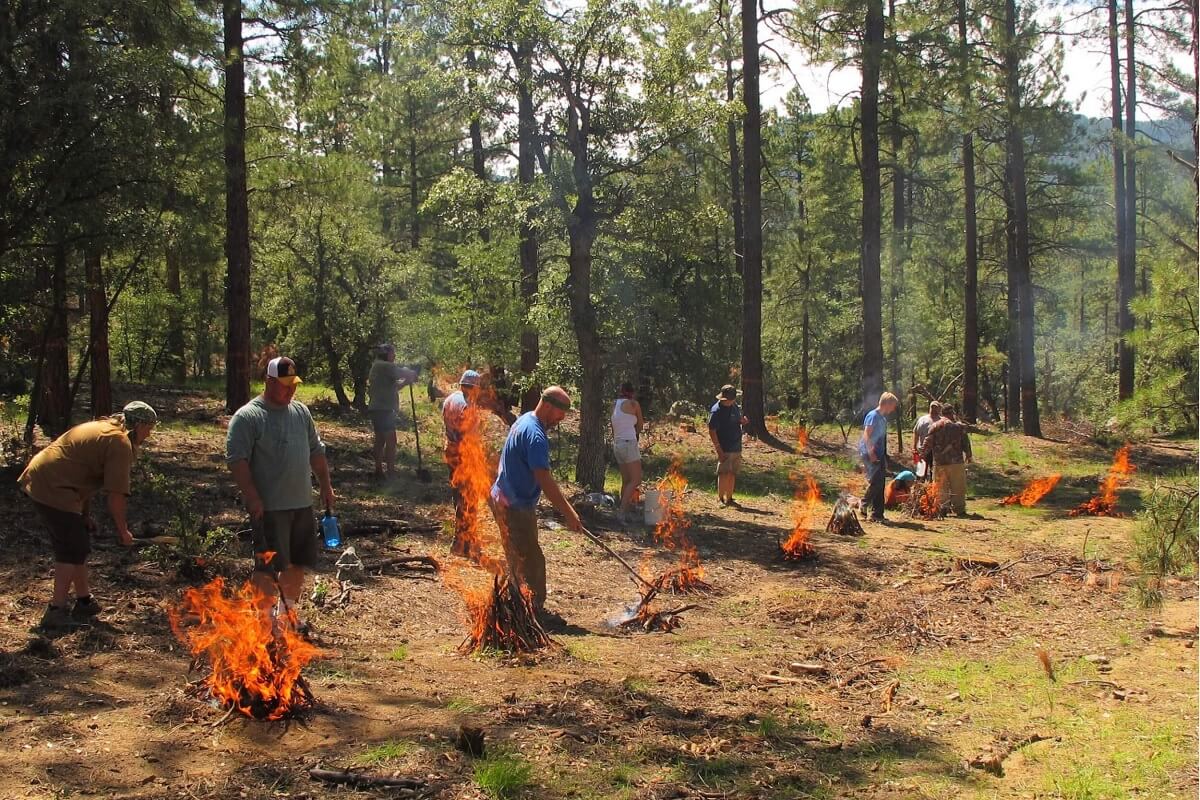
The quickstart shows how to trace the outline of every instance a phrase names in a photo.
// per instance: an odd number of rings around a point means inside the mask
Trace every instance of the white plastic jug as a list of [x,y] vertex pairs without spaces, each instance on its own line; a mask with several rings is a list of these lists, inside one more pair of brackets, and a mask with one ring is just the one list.
[[669,494],[656,489],[645,489],[644,494],[644,520],[646,525],[651,526],[657,525],[665,518],[670,499]]

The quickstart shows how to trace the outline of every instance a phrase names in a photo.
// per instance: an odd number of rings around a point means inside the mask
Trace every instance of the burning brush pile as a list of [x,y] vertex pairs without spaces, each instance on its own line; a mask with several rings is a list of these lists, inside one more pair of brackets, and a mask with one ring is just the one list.
[[175,634],[193,656],[193,669],[207,662],[208,672],[195,686],[199,692],[220,706],[258,720],[278,720],[308,709],[315,700],[301,671],[321,651],[296,632],[295,612],[290,610],[278,618],[270,612],[275,600],[248,581],[238,589],[227,594],[224,579],[216,578],[205,586],[186,590],[181,607],[170,612],[170,623]]
[[677,566],[660,575],[652,583],[662,590],[675,594],[688,593],[704,593],[712,590],[712,586],[703,580],[705,574],[696,548],[687,533],[690,523],[684,509],[684,497],[688,483],[682,472],[681,458],[675,457],[672,462],[667,474],[658,485],[660,496],[665,504],[665,514],[653,531],[653,540],[668,551],[679,555],[679,562]]
[[1070,512],[1070,516],[1122,516],[1116,509],[1119,488],[1128,483],[1135,469],[1129,460],[1130,445],[1126,444],[1118,450],[1106,476],[1101,483],[1099,493]]
[[704,581],[704,570],[700,563],[698,551],[686,532],[690,524],[684,509],[684,496],[687,485],[686,477],[682,473],[682,462],[677,456],[672,462],[667,474],[658,485],[659,495],[664,505],[664,515],[653,531],[653,540],[670,552],[679,554],[679,564],[652,578],[648,561],[644,561],[640,570],[645,588],[638,603],[629,608],[626,613],[617,623],[618,627],[635,630],[670,632],[682,624],[681,613],[696,607],[690,604],[666,610],[656,609],[655,600],[662,594],[685,594],[706,593],[712,590],[711,585]]
[[950,510],[950,503],[941,501],[941,485],[936,479],[932,481],[918,481],[911,490],[905,507],[907,515],[913,519],[933,520],[945,518]]
[[1054,489],[1061,479],[1062,475],[1056,473],[1045,477],[1038,478],[1029,483],[1021,492],[1008,496],[1000,501],[1000,505],[1019,505],[1023,507],[1033,507]]
[[786,560],[804,560],[815,556],[815,551],[810,539],[809,523],[821,498],[819,488],[811,475],[805,472],[802,476],[793,473],[792,480],[796,484],[795,497],[791,509],[794,524],[791,535],[781,546],[782,557]]
[[499,547],[498,538],[490,528],[492,518],[488,508],[488,496],[496,473],[495,460],[486,447],[482,433],[482,408],[472,404],[465,410],[457,463],[452,466],[451,482],[462,495],[462,519],[457,523],[459,537],[465,546],[464,551],[477,567],[458,568],[448,560],[442,573],[444,582],[457,592],[464,601],[467,635],[458,650],[464,654],[493,650],[514,654],[536,651],[556,644],[539,622],[531,591],[511,580],[505,559],[490,555]]

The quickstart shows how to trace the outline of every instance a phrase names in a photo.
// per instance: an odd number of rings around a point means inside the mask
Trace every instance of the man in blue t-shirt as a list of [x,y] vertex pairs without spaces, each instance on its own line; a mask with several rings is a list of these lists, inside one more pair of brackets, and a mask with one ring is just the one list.
[[733,498],[737,474],[741,467],[742,435],[742,427],[749,422],[742,414],[736,402],[736,390],[733,385],[724,385],[716,397],[718,402],[712,406],[708,421],[710,437],[717,455],[717,490],[719,502],[722,506],[737,506]]
[[562,514],[569,530],[580,531],[583,526],[577,513],[563,495],[551,473],[547,431],[560,423],[571,407],[571,398],[561,387],[551,386],[544,391],[535,410],[524,414],[513,424],[501,452],[498,476],[491,490],[491,505],[499,527],[511,576],[531,590],[536,609],[542,611],[546,598],[546,561],[538,541],[536,506],[543,490],[554,507]]
[[870,520],[877,522],[884,522],[885,495],[885,475],[887,463],[886,443],[888,424],[887,415],[894,413],[898,405],[898,398],[890,392],[883,392],[880,396],[877,407],[866,414],[862,436],[859,442],[859,453],[863,461],[866,474],[869,482],[865,502],[870,509]]

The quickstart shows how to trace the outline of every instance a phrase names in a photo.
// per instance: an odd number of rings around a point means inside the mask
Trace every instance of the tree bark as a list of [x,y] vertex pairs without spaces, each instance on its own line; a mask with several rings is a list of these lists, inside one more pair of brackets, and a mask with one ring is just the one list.
[[1004,62],[1008,119],[1007,142],[1007,175],[1012,191],[1015,232],[1017,279],[1017,300],[1020,335],[1020,390],[1023,433],[1041,438],[1039,413],[1037,403],[1034,337],[1034,304],[1029,243],[1029,222],[1020,76],[1020,49],[1016,34],[1017,16],[1016,0],[1006,0],[1005,9],[1006,44]]
[[867,0],[862,57],[861,121],[862,127],[862,154],[860,170],[862,193],[861,285],[863,316],[863,356],[861,382],[862,400],[860,411],[864,413],[875,405],[883,388],[883,359],[881,281],[881,228],[882,222],[879,147],[879,84],[884,36],[883,0]]
[[[735,273],[740,276],[744,271],[745,238],[742,193],[741,155],[738,141],[737,120],[732,118],[727,123],[726,134],[730,165],[729,173],[731,210],[734,234],[733,240]],[[736,97],[736,82],[733,64],[734,53],[732,0],[727,8],[722,0],[721,11],[724,16],[724,59],[727,103],[732,104]]]
[[[964,349],[962,401],[963,416],[968,423],[976,423],[978,415],[979,378],[978,373],[978,246],[976,200],[976,184],[973,135],[969,129],[962,137],[962,162],[963,166],[965,242],[964,249]],[[971,105],[970,58],[968,36],[966,0],[958,0],[959,43],[962,50],[962,64],[964,95],[964,114],[969,114]]]
[[226,190],[226,227],[225,246],[227,263],[226,304],[228,315],[226,358],[226,411],[231,414],[250,400],[250,301],[251,263],[245,142],[246,116],[242,30],[242,0],[222,0],[225,74],[224,101],[224,147]]
[[108,303],[100,248],[90,247],[85,256],[87,295],[90,323],[90,380],[92,417],[96,419],[113,413],[109,341],[109,320]]
[[[890,339],[890,372],[889,377],[892,390],[901,397],[899,387],[900,381],[899,358],[900,347],[898,315],[901,289],[904,284],[906,193],[906,182],[902,162],[903,136],[900,113],[897,36],[895,14],[895,0],[888,0],[888,19],[891,24],[891,34],[889,38],[889,48],[892,52],[889,73],[890,104],[889,129],[893,161],[892,172],[892,227],[890,239],[890,289],[889,293]],[[902,407],[897,410],[897,424],[903,419]]]
[[1007,366],[1005,381],[1005,429],[1012,430],[1018,426],[1021,418],[1020,407],[1020,332],[1018,302],[1019,269],[1017,263],[1016,225],[1011,186],[1006,170],[1004,185],[1005,213],[1006,316],[1007,322],[1006,348]]
[[317,245],[314,257],[316,261],[316,272],[314,314],[314,321],[319,341],[325,355],[331,384],[338,403],[342,408],[350,408],[351,402],[345,391],[341,360],[334,343],[325,308],[325,301],[329,294],[328,284],[330,267],[320,227],[322,222],[320,215],[318,217]]
[[[1126,74],[1124,149],[1124,184],[1122,197],[1118,199],[1118,215],[1123,217],[1124,237],[1118,242],[1123,254],[1118,263],[1118,324],[1120,335],[1118,358],[1118,398],[1124,400],[1133,397],[1135,376],[1135,354],[1131,339],[1135,326],[1132,305],[1136,290],[1136,242],[1137,238],[1135,146],[1136,136],[1136,67],[1134,47],[1135,25],[1132,0],[1125,0]],[[1115,0],[1110,0],[1110,45],[1114,43]]]
[[[473,110],[469,123],[469,135],[471,143],[472,163],[473,173],[478,180],[486,182],[488,178],[485,153],[483,147],[481,117],[478,111]],[[466,61],[469,76],[473,76],[477,69],[476,57],[473,49],[468,49],[466,55]],[[484,244],[489,243],[491,238],[490,231],[486,225],[482,225],[479,232],[480,239]],[[482,215],[485,210],[485,201],[481,198],[478,203],[477,210]],[[469,89],[473,94],[475,90],[475,82],[473,77],[469,77]]]
[[406,103],[409,117],[408,170],[410,217],[410,247],[414,250],[418,249],[420,244],[419,187],[418,173],[416,104],[410,89],[406,93]]
[[47,436],[54,438],[65,432],[70,426],[70,421],[69,330],[67,311],[67,287],[68,253],[65,243],[61,241],[54,245],[52,266],[49,276],[51,306],[47,321],[47,332],[45,340],[42,379],[40,389],[38,420]]
[[761,352],[762,259],[761,182],[761,103],[759,83],[760,63],[757,6],[756,0],[742,0],[741,13],[743,72],[743,96],[746,113],[743,123],[744,169],[743,184],[744,221],[742,345],[742,411],[749,421],[746,432],[761,438],[766,437],[763,367]]
[[[519,256],[521,271],[520,291],[525,315],[520,336],[520,368],[523,390],[521,398],[521,411],[531,411],[536,405],[541,391],[534,378],[540,359],[540,346],[538,330],[529,320],[539,291],[539,244],[534,223],[534,208],[526,209],[519,227]],[[531,199],[535,175],[537,126],[533,97],[532,44],[524,39],[518,45],[515,52],[518,102],[518,182],[524,198]]]

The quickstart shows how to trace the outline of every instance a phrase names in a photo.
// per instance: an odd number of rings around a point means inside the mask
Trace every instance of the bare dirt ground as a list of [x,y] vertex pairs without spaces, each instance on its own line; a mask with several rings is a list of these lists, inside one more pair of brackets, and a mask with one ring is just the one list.
[[[1066,512],[1092,492],[1112,453],[1090,445],[995,435],[977,436],[970,518],[870,525],[864,538],[840,538],[821,531],[838,488],[858,485],[837,429],[819,431],[804,457],[747,445],[744,508],[730,511],[715,504],[704,433],[662,422],[652,432],[648,476],[661,477],[668,456],[680,455],[693,482],[684,502],[713,593],[686,599],[699,604],[675,633],[623,633],[609,623],[638,593],[619,565],[581,538],[560,528],[541,532],[551,575],[549,605],[567,620],[556,651],[521,660],[460,655],[462,603],[440,579],[392,567],[375,571],[337,607],[306,607],[325,655],[307,670],[319,705],[303,718],[274,724],[229,717],[187,692],[189,659],[171,634],[166,615],[189,582],[146,556],[100,537],[93,555],[95,590],[110,610],[95,625],[48,640],[31,632],[49,592],[50,566],[43,533],[8,469],[0,486],[0,538],[0,729],[7,747],[0,797],[321,798],[356,794],[310,780],[309,767],[356,768],[428,781],[431,797],[726,798],[1144,798],[1195,797],[1197,790],[1196,576],[1169,580],[1163,608],[1144,610],[1134,600],[1130,518],[1070,518]],[[423,409],[422,443],[435,471],[431,485],[414,481],[409,435],[399,478],[384,487],[370,483],[370,426],[315,402],[318,423],[328,444],[344,528],[369,519],[404,519],[410,531],[350,538],[367,564],[409,553],[446,557],[451,513],[435,418]],[[223,423],[215,398],[184,393],[154,396],[166,421],[142,453],[140,464],[192,490],[195,512],[234,530],[246,527],[223,463]],[[799,564],[781,561],[777,544],[791,530],[789,473],[811,471],[827,498],[813,522],[816,559]],[[1154,473],[1195,468],[1195,443],[1160,443],[1133,450],[1139,476],[1121,498],[1126,512]],[[620,531],[601,513],[591,521],[629,561],[670,565],[639,529]],[[1037,509],[1000,507],[996,499],[1050,470],[1064,472],[1063,484]],[[453,738],[463,723],[484,728],[491,757],[476,761],[454,748]],[[249,574],[249,542],[242,538],[233,553],[206,568],[239,579]],[[167,525],[167,510],[144,501],[131,499],[134,527]],[[957,560],[974,556],[997,561],[999,568],[964,569]],[[319,576],[332,587],[335,553],[323,553]],[[811,675],[789,672],[792,661],[820,665]],[[1039,649],[1050,658],[1053,681],[1038,659]]]

